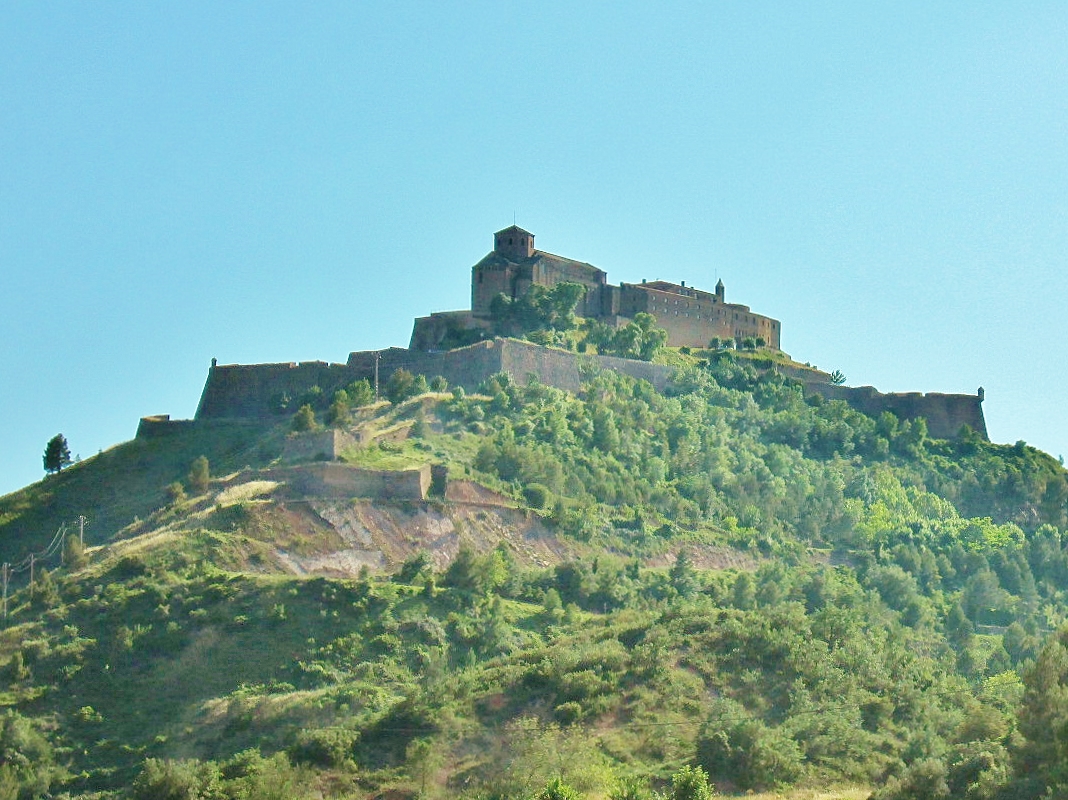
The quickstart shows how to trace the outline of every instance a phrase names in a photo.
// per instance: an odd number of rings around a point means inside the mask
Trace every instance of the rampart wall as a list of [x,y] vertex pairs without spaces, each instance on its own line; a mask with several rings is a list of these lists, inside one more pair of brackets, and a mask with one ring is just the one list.
[[[525,382],[531,374],[544,384],[572,391],[580,389],[583,365],[614,370],[649,382],[661,392],[670,384],[672,369],[663,365],[605,356],[581,355],[511,339],[492,339],[459,349],[440,352],[426,352],[399,348],[351,353],[346,364],[315,362],[296,364],[239,365],[212,366],[197,411],[197,420],[262,418],[272,415],[278,397],[285,394],[295,399],[316,385],[327,395],[359,378],[374,380],[376,355],[380,384],[384,384],[395,370],[400,368],[431,378],[440,374],[453,386],[462,386],[469,391],[476,390],[486,379],[499,372],[509,373],[516,382]],[[805,384],[806,393],[843,400],[861,412],[874,416],[888,410],[903,419],[927,418],[929,434],[936,438],[955,438],[965,423],[985,438],[987,434],[980,395],[928,393],[881,393],[872,387],[831,386],[828,375],[817,371],[801,373],[787,367],[782,370]]]
[[290,461],[319,460],[326,461],[335,461],[343,450],[355,447],[357,443],[355,438],[346,432],[336,428],[328,428],[323,430],[288,436],[283,446],[283,459]]
[[982,407],[982,398],[979,394],[971,395],[932,393],[880,393],[873,387],[852,387],[814,383],[806,385],[806,391],[817,393],[827,399],[841,399],[857,410],[871,416],[877,416],[887,410],[904,420],[926,417],[929,436],[935,438],[953,439],[959,435],[961,427],[966,424],[984,438],[988,438]]
[[427,465],[409,470],[393,471],[370,470],[337,463],[325,462],[267,470],[261,473],[266,479],[285,483],[289,491],[301,496],[311,496],[337,498],[356,498],[360,497],[398,501],[422,501],[426,499],[431,483],[431,467]]
[[505,372],[521,383],[532,374],[545,384],[573,391],[581,386],[580,365],[590,364],[647,380],[662,391],[670,381],[672,369],[660,365],[605,356],[584,356],[510,339],[493,339],[459,349],[441,352],[425,352],[399,348],[351,353],[346,364],[329,364],[322,362],[251,365],[220,365],[211,367],[195,419],[237,419],[271,416],[279,399],[283,394],[295,399],[317,385],[326,395],[362,377],[374,381],[376,355],[380,385],[384,384],[395,370],[402,368],[427,377],[444,376],[451,386],[461,386],[473,392],[487,379],[498,372]]
[[142,417],[139,422],[136,434],[138,439],[158,438],[182,431],[191,430],[196,423],[192,420],[172,420],[168,414]]
[[273,412],[272,405],[285,394],[295,399],[315,385],[324,389],[346,385],[347,365],[316,362],[213,366],[203,391],[195,419],[218,418],[244,418],[265,416]]
[[212,425],[224,425],[229,428],[236,424],[257,427],[262,426],[263,421],[257,418],[248,418],[217,420],[181,419],[171,419],[168,414],[147,416],[140,419],[135,436],[139,439],[159,438],[168,436],[179,435],[195,430],[201,430]]

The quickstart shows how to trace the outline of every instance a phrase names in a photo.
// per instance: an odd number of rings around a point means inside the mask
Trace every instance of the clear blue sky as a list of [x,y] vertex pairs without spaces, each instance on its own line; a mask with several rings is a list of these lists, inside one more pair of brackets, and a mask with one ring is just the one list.
[[344,361],[349,351],[407,344],[413,316],[469,306],[469,268],[491,248],[491,234],[514,220],[536,234],[539,248],[595,263],[614,281],[661,278],[711,288],[722,277],[729,298],[783,321],[783,347],[795,357],[887,391],[986,392],[987,421],[994,441],[1025,440],[1055,454],[1068,453],[1066,346],[1061,325],[1068,281],[1068,6],[1061,2],[325,3],[58,3],[10,1],[0,12],[0,494],[41,478],[44,443],[60,431],[83,458],[131,437],[142,414],[193,415],[210,362]]

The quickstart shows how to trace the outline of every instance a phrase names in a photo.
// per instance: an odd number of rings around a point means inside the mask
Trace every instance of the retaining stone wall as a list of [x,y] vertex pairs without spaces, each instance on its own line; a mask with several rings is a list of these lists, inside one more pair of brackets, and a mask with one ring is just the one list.
[[333,461],[337,459],[342,450],[356,446],[356,439],[345,432],[338,429],[328,429],[320,431],[293,435],[287,437],[283,447],[283,459],[296,461],[316,459]]
[[298,495],[338,498],[366,498],[399,501],[422,501],[426,499],[431,482],[431,469],[428,464],[418,468],[398,471],[370,470],[337,463],[322,462],[313,464],[267,470],[263,474],[267,479],[284,482],[290,491]]

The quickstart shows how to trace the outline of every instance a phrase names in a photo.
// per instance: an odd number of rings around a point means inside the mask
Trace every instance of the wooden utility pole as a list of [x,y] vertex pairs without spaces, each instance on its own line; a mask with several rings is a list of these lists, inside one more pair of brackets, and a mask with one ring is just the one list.
[[380,351],[375,351],[374,356],[374,381],[375,401],[379,401],[379,369]]
[[84,529],[86,521],[87,521],[84,515],[79,515],[78,519],[79,525],[79,536],[80,544],[84,545]]
[[9,565],[5,562],[2,566],[2,596],[3,616],[6,623],[8,616],[8,608],[7,604],[8,588]]

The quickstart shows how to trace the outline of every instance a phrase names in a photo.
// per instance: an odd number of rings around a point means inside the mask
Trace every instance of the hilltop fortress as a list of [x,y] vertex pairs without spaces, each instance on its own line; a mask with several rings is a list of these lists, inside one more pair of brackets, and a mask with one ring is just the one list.
[[471,306],[469,311],[438,312],[416,320],[410,347],[417,350],[436,350],[449,331],[462,330],[488,331],[492,328],[492,303],[499,293],[512,300],[520,298],[533,286],[551,287],[564,281],[582,285],[586,291],[575,310],[579,316],[604,322],[615,328],[625,325],[638,313],[650,313],[667,332],[669,346],[707,347],[712,339],[733,340],[739,345],[748,337],[773,350],[780,349],[780,321],[752,312],[748,306],[726,302],[724,282],[718,280],[714,293],[659,280],[637,284],[621,282],[618,286],[607,283],[607,273],[590,264],[534,249],[534,234],[513,225],[494,234],[494,249],[471,268]]
[[[594,266],[533,249],[533,234],[514,226],[494,234],[494,249],[471,269],[472,309],[438,313],[416,319],[410,347],[351,353],[345,364],[316,362],[245,365],[212,365],[196,413],[196,420],[259,419],[278,413],[283,398],[298,398],[316,387],[326,394],[364,377],[376,385],[400,368],[431,378],[440,374],[452,385],[474,391],[489,377],[502,371],[522,382],[533,376],[542,383],[573,391],[580,387],[583,367],[609,369],[651,382],[660,391],[669,386],[673,370],[666,366],[616,357],[572,353],[512,339],[492,338],[491,304],[498,293],[515,300],[533,285],[549,287],[565,280],[587,287],[576,313],[619,326],[641,311],[651,314],[667,332],[670,346],[707,347],[711,339],[758,340],[767,349],[779,351],[781,327],[777,320],[754,313],[747,306],[727,303],[722,281],[713,293],[661,281],[609,285],[604,272]],[[830,375],[814,368],[768,362],[762,368],[773,368],[802,383],[806,393],[841,400],[871,416],[888,410],[902,419],[926,418],[931,437],[955,438],[965,424],[986,439],[982,389],[975,395],[930,393],[881,393],[873,388],[832,385]],[[448,332],[467,331],[485,339],[462,348],[438,348]],[[162,418],[145,418],[138,434],[149,435],[168,425],[179,424]]]

